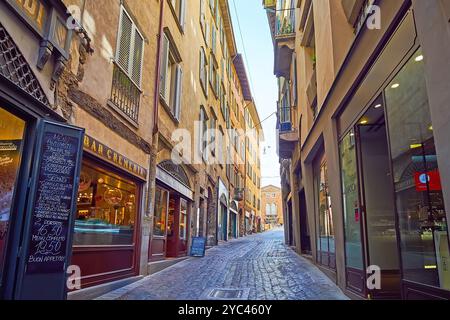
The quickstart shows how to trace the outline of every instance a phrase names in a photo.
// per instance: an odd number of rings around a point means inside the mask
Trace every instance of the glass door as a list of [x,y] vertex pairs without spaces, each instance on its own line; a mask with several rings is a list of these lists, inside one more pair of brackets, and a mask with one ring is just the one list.
[[21,156],[26,123],[21,119],[8,112],[0,107],[0,288],[2,285],[2,281],[8,243],[8,233],[13,212],[12,209],[17,181],[21,162]]
[[344,138],[340,144],[341,179],[342,183],[344,221],[345,240],[346,268],[347,287],[352,290],[362,295],[365,295],[365,276],[363,242],[361,216],[361,206],[359,192],[359,186],[356,139],[354,130],[351,130]]

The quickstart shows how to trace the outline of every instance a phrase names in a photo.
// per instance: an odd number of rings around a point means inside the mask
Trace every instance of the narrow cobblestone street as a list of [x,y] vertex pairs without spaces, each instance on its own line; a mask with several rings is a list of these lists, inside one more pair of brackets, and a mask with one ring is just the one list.
[[240,299],[259,300],[337,300],[346,299],[340,289],[313,265],[307,260],[299,256],[283,243],[283,230],[278,229],[261,234],[258,234],[232,241],[209,250],[204,258],[191,258],[124,288],[114,291],[98,299],[139,300],[182,300],[213,299],[207,295],[214,289],[241,289],[244,293]]

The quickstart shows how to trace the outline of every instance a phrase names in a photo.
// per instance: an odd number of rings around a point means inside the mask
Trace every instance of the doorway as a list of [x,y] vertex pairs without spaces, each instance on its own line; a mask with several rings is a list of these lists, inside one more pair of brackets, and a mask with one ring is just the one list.
[[[346,263],[347,287],[351,290],[364,297],[385,299],[394,298],[400,298],[400,274],[395,216],[394,188],[392,178],[390,158],[383,99],[381,95],[371,106],[354,127],[344,138],[340,144],[340,151],[344,208]],[[366,284],[367,276],[367,270],[369,266],[378,266],[381,270],[381,290],[368,288]]]
[[187,254],[188,225],[189,211],[189,206],[190,202],[184,198],[178,193],[174,191],[167,190],[161,187],[157,186],[155,201],[155,216],[152,242],[149,249],[150,250],[149,259],[153,261],[161,260],[167,258],[174,258],[183,256]]
[[228,209],[226,204],[227,200],[223,195],[220,200],[220,204],[218,222],[218,240],[221,241],[227,241],[228,219]]
[[299,194],[300,216],[300,224],[301,244],[301,248],[302,254],[308,255],[312,255],[311,243],[309,229],[307,214],[306,197],[305,192],[303,189]]

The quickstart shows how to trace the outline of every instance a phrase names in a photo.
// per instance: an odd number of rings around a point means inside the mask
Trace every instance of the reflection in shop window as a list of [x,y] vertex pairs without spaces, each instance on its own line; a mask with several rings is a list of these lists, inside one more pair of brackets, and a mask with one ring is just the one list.
[[186,200],[185,199],[181,199],[180,202],[180,225],[179,227],[180,239],[186,240],[187,238],[187,216],[188,204]]
[[74,245],[133,245],[134,237],[135,224],[137,205],[137,188],[135,184],[119,177],[114,174],[92,167],[84,162],[82,169],[78,197],[76,225],[75,223]]
[[7,246],[8,231],[12,213],[11,210],[13,202],[15,188],[20,166],[21,150],[25,127],[25,122],[1,108],[0,109],[0,284],[2,280],[3,268]]
[[403,272],[405,279],[428,285],[450,290],[450,259],[448,243],[448,230],[441,183],[430,113],[426,86],[423,54],[419,49],[389,85],[385,92],[387,113],[395,187],[397,211],[399,218]]
[[155,194],[155,203],[154,226],[154,236],[165,236],[166,226],[167,207],[168,203],[168,192],[157,187]]

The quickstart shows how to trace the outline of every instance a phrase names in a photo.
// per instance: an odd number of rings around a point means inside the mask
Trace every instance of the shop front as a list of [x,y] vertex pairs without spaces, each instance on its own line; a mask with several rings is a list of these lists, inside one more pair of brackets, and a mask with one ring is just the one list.
[[251,234],[251,213],[247,211],[246,210],[245,219],[245,234],[247,235]]
[[217,209],[218,207],[217,218],[217,232],[219,241],[227,241],[228,239],[229,212],[229,193],[223,180],[219,178],[218,189],[219,187],[218,194],[219,195]]
[[182,167],[174,164],[172,161],[164,161],[157,166],[155,200],[155,211],[153,225],[153,233],[149,249],[149,258],[150,262],[162,260],[169,258],[176,258],[188,255],[188,245],[190,212],[193,201],[193,192],[190,188],[190,183],[186,173]]
[[[417,42],[415,23],[412,11],[408,11],[376,62],[338,120],[341,179],[344,219],[347,289],[364,297],[375,298],[435,299],[450,298],[449,242],[445,208],[438,161],[430,112],[424,62],[426,58]],[[369,266],[378,266],[381,270],[381,290],[373,290],[366,287],[366,271]]]
[[[0,299],[64,299],[66,295],[65,288],[66,273],[63,266],[70,261],[72,218],[72,210],[75,200],[74,190],[81,161],[83,130],[67,124],[65,119],[54,111],[48,98],[50,78],[42,75],[36,76],[37,68],[28,62],[36,57],[34,48],[39,48],[39,37],[30,32],[30,24],[15,20],[16,14],[20,14],[20,8],[15,8],[12,12],[3,1],[0,5],[0,190]],[[48,243],[37,237],[40,230],[49,231],[40,224],[54,225],[57,231],[52,243]],[[43,261],[50,251],[55,258],[50,261]],[[47,284],[45,288],[39,287],[39,282]],[[14,30],[14,34],[10,35],[8,31]]]
[[230,238],[234,238],[234,239],[238,238],[239,232],[239,221],[238,208],[238,204],[236,201],[232,201],[231,206],[230,204],[229,224],[228,237]]
[[72,261],[82,269],[82,284],[83,288],[138,275],[139,271],[139,259],[140,237],[139,229],[142,207],[142,194],[148,171],[92,137],[86,135],[84,139],[84,154],[78,192],[77,210],[73,241],[73,254]]

